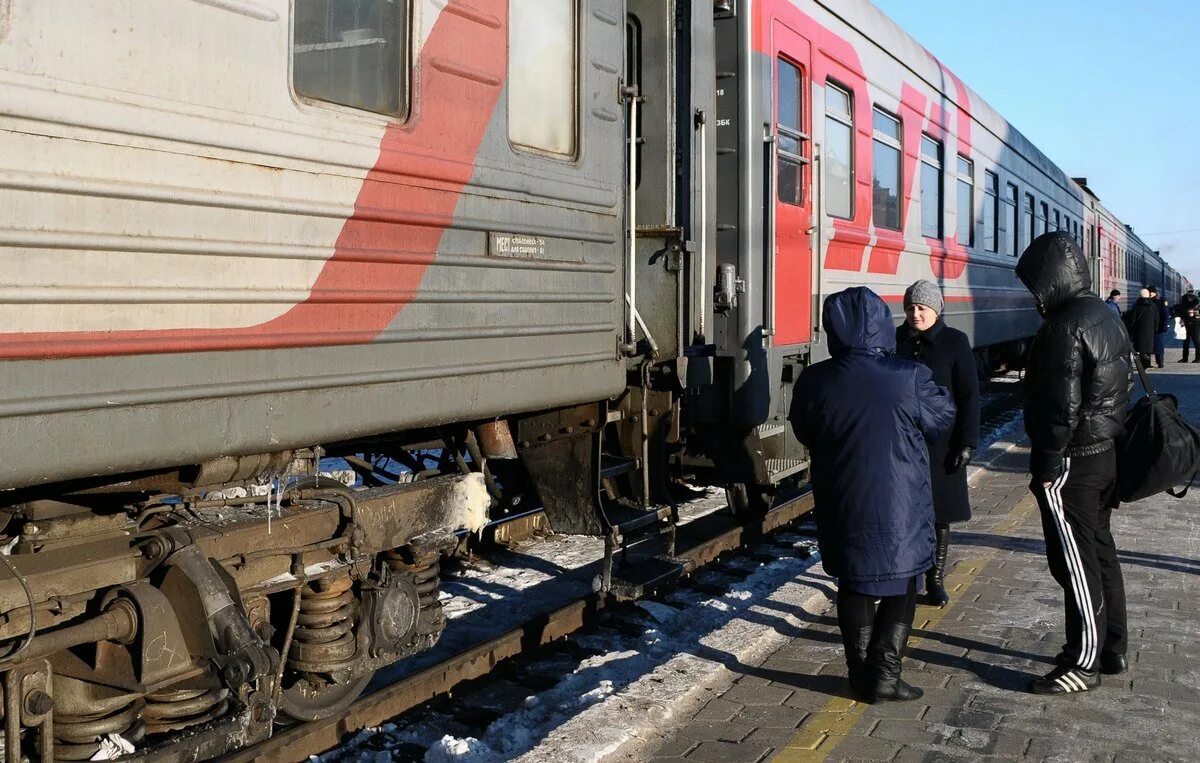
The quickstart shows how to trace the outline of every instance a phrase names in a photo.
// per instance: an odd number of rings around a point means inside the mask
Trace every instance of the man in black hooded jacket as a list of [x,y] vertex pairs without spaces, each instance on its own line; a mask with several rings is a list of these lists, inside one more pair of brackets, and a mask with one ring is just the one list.
[[1050,571],[1065,593],[1067,639],[1053,672],[1032,682],[1031,690],[1042,695],[1087,691],[1100,685],[1099,673],[1116,674],[1127,670],[1125,601],[1123,580],[1110,527],[1111,512],[1116,505],[1116,439],[1123,431],[1128,395],[1130,339],[1118,316],[1092,293],[1088,262],[1074,240],[1065,232],[1051,232],[1036,238],[1017,262],[1016,274],[1035,298],[1044,320],[1031,346],[1026,378],[1025,428],[1031,443],[1031,487],[1040,507]]

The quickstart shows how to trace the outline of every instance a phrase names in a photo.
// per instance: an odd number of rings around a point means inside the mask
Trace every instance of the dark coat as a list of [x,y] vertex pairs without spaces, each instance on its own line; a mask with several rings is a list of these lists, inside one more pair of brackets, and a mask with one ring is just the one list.
[[968,337],[962,332],[946,325],[940,317],[933,326],[922,333],[905,323],[897,329],[897,357],[918,361],[931,370],[934,383],[947,389],[953,398],[957,412],[953,427],[949,432],[929,444],[932,487],[936,522],[943,523],[966,521],[971,517],[966,468],[955,470],[953,462],[964,447],[978,448],[980,425],[980,390],[975,360]]
[[1159,320],[1158,307],[1154,301],[1146,297],[1140,297],[1125,315],[1124,319],[1135,352],[1142,354],[1150,354],[1154,352],[1154,339]]
[[1039,235],[1021,256],[1016,268],[1016,274],[1031,292],[1044,319],[1029,350],[1025,381],[1024,425],[1031,444],[1031,474],[1035,482],[1054,482],[1064,471],[1064,458],[1098,454],[1114,447],[1114,440],[1123,434],[1129,387],[1129,337],[1119,318],[1099,298],[1091,294],[1090,265],[1076,242],[1064,231]]
[[933,510],[926,437],[938,438],[948,431],[954,420],[954,405],[947,391],[935,385],[928,367],[892,357],[895,346],[894,326],[888,306],[868,288],[856,287],[829,296],[822,309],[832,358],[807,367],[795,384],[789,419],[798,439],[809,449],[821,556],[826,571],[851,585],[906,579],[932,568],[934,552]]
[[1157,315],[1156,334],[1162,334],[1171,330],[1171,312],[1165,299],[1159,298],[1154,299],[1158,311]]
[[1180,302],[1173,308],[1174,315],[1182,320],[1185,324],[1193,327],[1200,323],[1200,301],[1194,293],[1187,293],[1182,297]]

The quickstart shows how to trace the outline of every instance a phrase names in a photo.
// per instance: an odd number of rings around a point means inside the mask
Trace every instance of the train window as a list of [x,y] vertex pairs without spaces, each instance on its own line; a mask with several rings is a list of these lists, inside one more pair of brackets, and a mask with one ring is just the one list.
[[318,100],[400,118],[407,110],[408,96],[407,55],[408,23],[407,2],[390,0],[295,0],[293,21],[292,66],[293,87],[298,95]]
[[983,222],[984,250],[991,252],[997,252],[999,248],[998,240],[999,236],[998,226],[999,222],[999,187],[998,176],[994,173],[985,170]]
[[508,127],[510,143],[520,147],[567,157],[576,155],[577,132],[576,81],[577,76],[576,33],[576,0],[509,0]]
[[824,183],[826,212],[832,216],[850,220],[853,216],[853,189],[854,183],[852,147],[854,129],[851,92],[827,81],[825,92],[826,101]]
[[1024,202],[1022,233],[1021,243],[1020,247],[1022,251],[1028,247],[1031,242],[1035,230],[1034,203],[1034,197],[1030,194],[1026,194]]
[[1006,197],[1004,201],[1005,217],[1005,228],[1007,232],[1008,247],[1012,256],[1019,256],[1021,252],[1018,228],[1017,207],[1019,199],[1019,193],[1016,185],[1009,183],[1006,186]]
[[920,183],[922,236],[939,239],[943,238],[942,215],[943,202],[942,191],[942,144],[932,138],[923,135],[921,143],[921,174]]
[[777,88],[777,108],[778,112],[777,127],[777,185],[779,201],[790,204],[803,205],[804,199],[803,166],[805,162],[803,142],[806,138],[803,128],[803,80],[800,68],[780,57],[778,61]]
[[873,114],[873,163],[874,167],[873,190],[873,222],[876,227],[897,230],[902,230],[900,195],[902,167],[901,162],[901,125],[899,119],[875,107]]
[[973,161],[958,155],[957,162],[957,192],[956,205],[957,233],[958,243],[971,248],[975,245],[974,177],[973,172]]

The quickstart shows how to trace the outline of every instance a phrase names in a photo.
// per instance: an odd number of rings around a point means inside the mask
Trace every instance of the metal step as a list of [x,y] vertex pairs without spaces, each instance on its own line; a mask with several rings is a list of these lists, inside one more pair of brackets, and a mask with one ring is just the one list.
[[635,471],[639,465],[639,459],[634,458],[628,459],[607,456],[603,456],[601,462],[600,476],[602,480],[606,479],[610,479],[619,475]]
[[798,459],[780,459],[776,458],[766,460],[767,471],[771,482],[777,482],[805,469],[809,466],[809,461]]
[[640,531],[648,531],[652,529],[658,531],[665,531],[657,525],[671,518],[671,507],[665,506],[646,511],[613,505],[608,505],[605,510],[610,522],[612,530],[618,538],[625,538],[636,534]]
[[687,569],[687,561],[664,556],[657,556],[637,560],[636,567],[613,574],[608,592],[618,601],[630,601],[643,598],[655,589],[674,582],[682,578]]
[[773,422],[760,425],[755,429],[760,439],[764,439],[782,434],[786,431],[786,423],[775,423]]

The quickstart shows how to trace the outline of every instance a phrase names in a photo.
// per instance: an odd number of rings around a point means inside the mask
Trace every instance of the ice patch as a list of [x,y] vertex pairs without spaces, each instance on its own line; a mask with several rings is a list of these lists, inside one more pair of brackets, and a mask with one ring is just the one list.
[[472,737],[461,739],[445,734],[440,740],[430,747],[425,756],[425,763],[491,763],[502,759],[485,744]]
[[672,622],[680,613],[680,611],[669,606],[650,600],[643,600],[636,602],[638,606],[645,611],[656,621],[664,624]]

